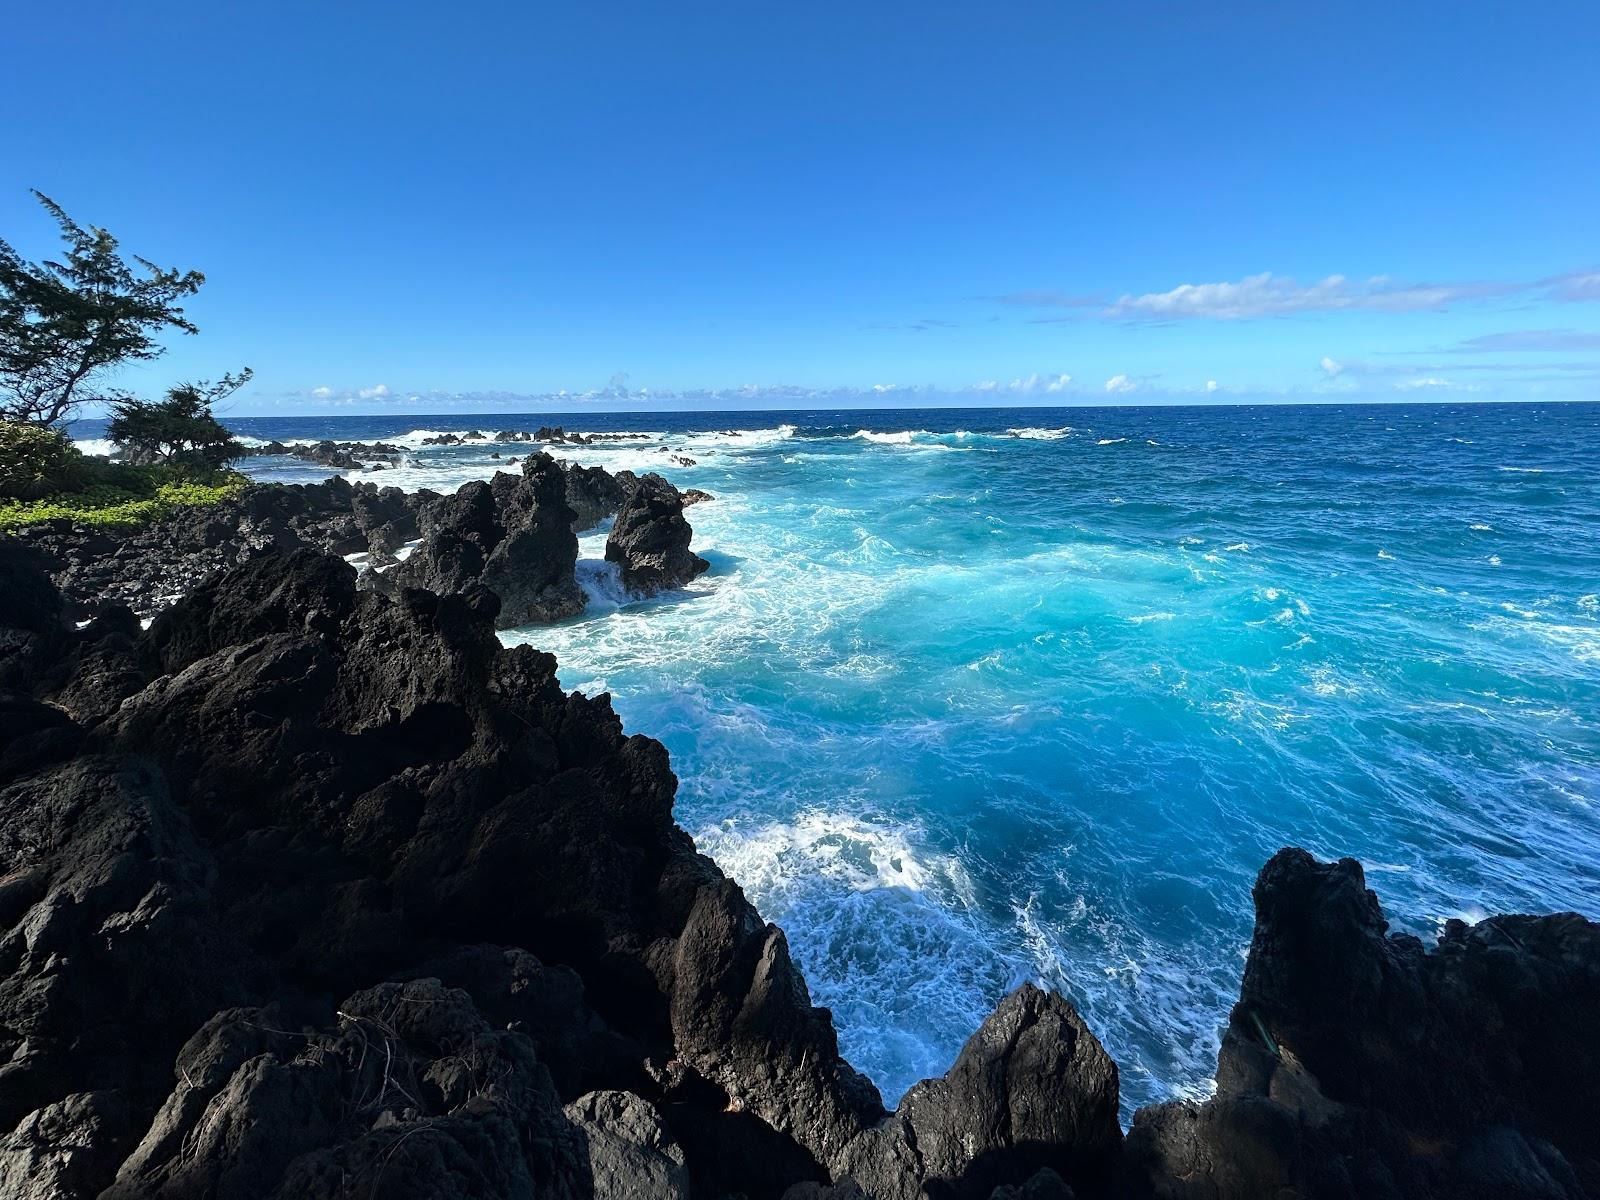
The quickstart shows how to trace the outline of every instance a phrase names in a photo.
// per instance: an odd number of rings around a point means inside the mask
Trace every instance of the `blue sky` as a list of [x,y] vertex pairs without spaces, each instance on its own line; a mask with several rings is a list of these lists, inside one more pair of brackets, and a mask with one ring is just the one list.
[[250,364],[258,373],[235,413],[645,404],[728,407],[808,402],[1077,403],[1290,399],[1600,399],[1600,7],[1589,0],[1555,3],[753,3],[183,3],[14,5],[2,32],[11,96],[27,98],[25,119],[9,122],[0,159],[0,232],[29,254],[50,250],[52,230],[27,191],[37,186],[138,253],[209,276],[189,310],[203,332],[119,383],[150,390]]

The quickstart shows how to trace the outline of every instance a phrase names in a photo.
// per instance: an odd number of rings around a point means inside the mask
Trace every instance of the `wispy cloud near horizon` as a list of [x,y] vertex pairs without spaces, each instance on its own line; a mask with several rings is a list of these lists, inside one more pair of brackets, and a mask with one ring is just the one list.
[[1265,272],[1234,282],[1183,284],[1164,292],[1123,296],[1103,311],[1106,317],[1163,320],[1188,319],[1239,320],[1317,312],[1344,311],[1410,312],[1442,309],[1456,302],[1509,296],[1525,289],[1526,285],[1485,282],[1446,284],[1401,284],[1382,276],[1358,282],[1336,274],[1309,285],[1301,285],[1291,278]]
[[1451,348],[1451,352],[1468,353],[1517,352],[1566,352],[1592,350],[1600,350],[1600,332],[1587,332],[1568,328],[1508,331],[1482,335],[1468,339]]
[[[1560,303],[1600,302],[1600,270],[1583,269],[1533,280],[1514,281],[1402,282],[1383,275],[1356,280],[1336,273],[1308,285],[1268,270],[1233,281],[1181,284],[1165,291],[1123,295],[1109,303],[1101,296],[1046,289],[1024,290],[993,297],[998,304],[1043,309],[1078,309],[1087,317],[1140,322],[1163,322],[1187,320],[1237,321],[1331,312],[1401,313],[1442,311],[1458,304],[1517,298]],[[1072,321],[1075,317],[1066,314],[1031,318],[1043,322]]]

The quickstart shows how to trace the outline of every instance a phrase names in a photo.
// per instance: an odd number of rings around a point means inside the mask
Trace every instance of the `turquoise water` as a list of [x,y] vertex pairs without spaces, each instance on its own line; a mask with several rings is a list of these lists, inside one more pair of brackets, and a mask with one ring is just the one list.
[[[626,443],[560,452],[611,467],[651,467],[719,498],[689,512],[712,572],[684,593],[620,607],[596,563],[583,566],[595,602],[579,620],[508,636],[555,652],[568,687],[609,691],[629,728],[664,740],[681,780],[678,819],[786,932],[818,1002],[834,1009],[844,1051],[894,1100],[917,1078],[941,1072],[1004,991],[1030,977],[1070,995],[1121,1064],[1127,1105],[1205,1092],[1251,930],[1250,884],[1265,858],[1285,843],[1362,859],[1395,924],[1427,936],[1447,917],[1600,905],[1600,407],[1418,407],[951,411],[586,417],[567,425],[648,432]],[[391,481],[443,487],[494,469],[485,449],[418,451]],[[336,436],[365,437],[471,424],[460,418],[344,418]],[[328,421],[232,422],[260,436],[324,436]],[[667,464],[664,445],[696,459],[692,469]],[[584,540],[584,555],[598,559],[604,534]]]

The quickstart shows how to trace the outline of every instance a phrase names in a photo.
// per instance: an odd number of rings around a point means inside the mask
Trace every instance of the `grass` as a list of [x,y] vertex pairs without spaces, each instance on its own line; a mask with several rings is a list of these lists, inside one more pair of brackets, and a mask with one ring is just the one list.
[[63,517],[90,527],[127,527],[140,525],[181,507],[210,505],[240,492],[249,481],[242,475],[228,470],[197,478],[170,467],[138,467],[98,462],[86,487],[34,500],[0,500],[0,533]]

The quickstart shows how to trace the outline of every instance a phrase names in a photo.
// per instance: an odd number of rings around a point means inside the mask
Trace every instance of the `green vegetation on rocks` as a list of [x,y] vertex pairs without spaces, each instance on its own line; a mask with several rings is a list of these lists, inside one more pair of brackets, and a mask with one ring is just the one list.
[[0,532],[61,518],[96,527],[126,527],[139,525],[182,507],[208,505],[240,493],[249,480],[233,471],[219,471],[197,476],[167,466],[131,466],[90,458],[81,458],[85,485],[77,490],[59,492],[38,498],[0,500]]

